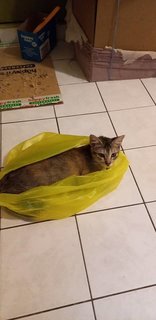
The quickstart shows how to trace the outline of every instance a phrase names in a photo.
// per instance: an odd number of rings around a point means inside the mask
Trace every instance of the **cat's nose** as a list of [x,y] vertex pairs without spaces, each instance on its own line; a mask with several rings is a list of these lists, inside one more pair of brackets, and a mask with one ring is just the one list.
[[107,161],[105,162],[107,166],[110,166],[111,162],[112,161]]

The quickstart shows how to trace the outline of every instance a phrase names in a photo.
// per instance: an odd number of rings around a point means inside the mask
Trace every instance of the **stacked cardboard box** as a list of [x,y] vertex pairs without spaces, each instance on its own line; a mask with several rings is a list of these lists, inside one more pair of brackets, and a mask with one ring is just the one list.
[[[92,81],[111,79],[122,79],[146,77],[152,77],[156,76],[156,53],[154,54],[156,50],[156,25],[155,21],[156,5],[156,0],[132,0],[79,0],[73,0],[73,12],[78,22],[88,38],[88,43],[84,43],[83,45],[75,44],[76,54],[78,60],[88,79]],[[127,49],[129,54],[129,60],[127,61],[124,56],[127,56]],[[118,48],[122,50],[114,50]]]

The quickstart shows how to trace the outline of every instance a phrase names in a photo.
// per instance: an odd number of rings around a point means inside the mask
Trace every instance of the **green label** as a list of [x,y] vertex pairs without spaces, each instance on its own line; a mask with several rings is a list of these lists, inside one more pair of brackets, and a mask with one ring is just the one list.
[[0,109],[3,109],[14,108],[22,106],[21,101],[19,100],[15,101],[10,101],[3,103],[5,104],[0,104]]
[[[52,97],[47,97],[43,99],[34,101],[27,102],[27,104],[25,101],[25,106],[32,105],[30,106],[35,106],[35,105],[39,106],[49,104],[56,103],[62,100],[60,98],[59,96],[54,96]],[[0,109],[8,109],[15,108],[24,107],[24,105],[22,105],[22,101],[20,100],[14,100],[12,101],[7,101],[2,104],[1,102],[0,105]]]
[[38,100],[29,102],[29,105],[44,105],[45,103],[48,104],[55,103],[60,101],[60,97],[59,96],[55,96],[53,97],[48,97],[43,100]]

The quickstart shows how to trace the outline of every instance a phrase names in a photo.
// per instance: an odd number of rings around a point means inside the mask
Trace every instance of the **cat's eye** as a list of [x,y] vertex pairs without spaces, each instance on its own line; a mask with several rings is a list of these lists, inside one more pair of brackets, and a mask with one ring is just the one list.
[[115,158],[117,154],[116,153],[112,153],[111,157],[114,158]]
[[104,158],[104,154],[102,153],[98,153],[98,156]]

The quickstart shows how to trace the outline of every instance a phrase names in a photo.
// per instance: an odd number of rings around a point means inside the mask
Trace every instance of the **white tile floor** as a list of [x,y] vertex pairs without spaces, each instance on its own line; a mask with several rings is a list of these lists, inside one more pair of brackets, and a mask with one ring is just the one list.
[[57,75],[64,101],[63,105],[55,106],[55,114],[53,106],[34,109],[2,112],[2,161],[9,149],[21,141],[42,131],[50,131],[73,134],[93,134],[112,136],[116,133],[126,135],[123,145],[131,166],[117,190],[102,199],[82,213],[68,219],[31,224],[9,214],[7,210],[3,209],[1,215],[1,251],[0,320],[19,319],[40,320],[156,320],[156,236],[155,232],[156,224],[156,113],[156,79],[132,80],[108,82],[88,83],[76,62],[72,59],[73,53],[69,45],[65,47],[61,42],[52,54]]

